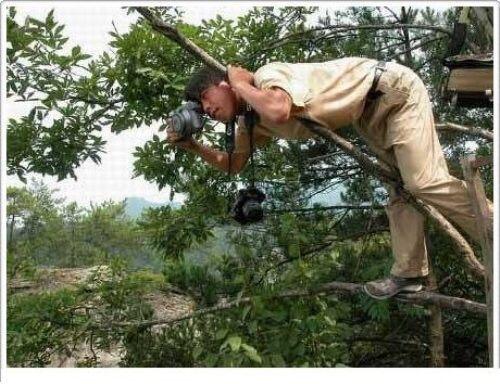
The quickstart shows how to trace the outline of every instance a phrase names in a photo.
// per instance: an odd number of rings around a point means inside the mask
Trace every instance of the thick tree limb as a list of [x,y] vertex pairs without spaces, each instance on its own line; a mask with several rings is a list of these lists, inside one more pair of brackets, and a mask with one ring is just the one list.
[[493,142],[494,136],[493,132],[488,130],[476,127],[469,127],[449,122],[442,122],[436,124],[436,129],[444,131],[445,130],[455,131],[458,132],[473,136],[481,137]]
[[204,63],[224,73],[226,72],[226,67],[222,65],[203,50],[181,34],[175,27],[166,23],[151,13],[149,9],[145,7],[134,7],[150,24],[154,29],[176,43],[199,59]]
[[374,343],[387,344],[407,346],[413,346],[428,349],[429,345],[421,341],[408,340],[392,339],[388,339],[384,337],[372,337],[357,336],[346,339],[345,342],[350,343],[360,342],[367,343]]
[[[406,201],[413,205],[419,211],[430,218],[453,239],[460,252],[464,257],[471,271],[482,278],[484,277],[484,268],[481,263],[477,260],[471,247],[463,237],[449,222],[442,214],[433,207],[425,203],[411,194],[402,187],[401,179],[397,171],[386,158],[382,151],[376,151],[375,155],[382,161],[376,164],[365,154],[349,142],[330,130],[308,119],[304,119],[303,122],[312,132],[330,141],[332,141],[345,152],[355,158],[365,170],[376,176],[382,181],[394,187]],[[181,35],[175,28],[164,23],[153,15],[147,8],[137,7],[136,9],[152,24],[153,28],[168,38],[174,41],[209,65],[218,70],[225,72],[225,67],[207,54],[188,39]],[[405,25],[395,25],[388,26],[391,28],[400,28],[404,27],[408,28],[417,27],[421,28],[423,26]],[[336,26],[339,28],[353,28],[353,26]],[[433,29],[439,29],[439,27],[434,27]],[[366,26],[355,26],[358,27],[368,27]]]
[[[431,292],[425,292],[406,294],[400,294],[394,297],[395,300],[419,305],[430,304],[436,305],[442,308],[457,310],[462,310],[482,315],[486,315],[486,305],[484,304],[461,298],[447,296]],[[171,324],[217,312],[235,308],[242,305],[251,303],[253,297],[245,297],[232,301],[223,303],[207,308],[202,309],[183,315],[177,317],[138,322],[117,322],[109,325],[121,327],[134,326],[145,328],[160,325]],[[268,298],[269,299],[281,299],[307,297],[318,295],[344,294],[350,296],[357,294],[362,292],[362,284],[343,282],[330,282],[311,289],[300,289],[287,291]]]

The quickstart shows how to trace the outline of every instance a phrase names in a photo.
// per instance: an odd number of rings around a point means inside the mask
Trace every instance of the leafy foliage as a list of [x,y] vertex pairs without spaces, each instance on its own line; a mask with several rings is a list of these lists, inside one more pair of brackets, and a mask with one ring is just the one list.
[[8,306],[9,317],[8,330],[8,366],[43,367],[52,362],[58,355],[70,356],[82,345],[89,344],[90,353],[78,362],[83,366],[95,366],[98,362],[97,350],[109,351],[123,336],[123,331],[109,332],[110,322],[118,322],[132,318],[146,320],[152,317],[152,308],[144,299],[145,294],[161,287],[162,280],[143,272],[128,273],[124,261],[117,258],[110,262],[108,268],[96,268],[93,274],[84,282],[71,289],[67,288],[53,292],[49,292],[27,295],[21,294],[9,295]]

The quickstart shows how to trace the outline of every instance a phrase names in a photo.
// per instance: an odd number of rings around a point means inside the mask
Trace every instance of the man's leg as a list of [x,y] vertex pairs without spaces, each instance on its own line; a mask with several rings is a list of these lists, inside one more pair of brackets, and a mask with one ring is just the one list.
[[[431,108],[426,91],[417,89],[418,103],[414,103],[408,110],[402,113],[403,117],[398,117],[398,121],[404,118],[407,123],[416,128],[408,130],[398,143],[393,145],[393,152],[404,183],[405,188],[427,203],[433,206],[476,241],[480,240],[475,216],[466,183],[450,175],[448,169],[435,127]],[[493,204],[489,202],[491,225],[493,227]]]
[[386,210],[389,220],[392,250],[393,251],[394,263],[391,269],[391,275],[386,278],[366,283],[363,288],[366,293],[370,296],[377,299],[383,299],[391,297],[400,292],[419,292],[422,288],[422,278],[428,274],[428,263],[424,231],[424,217],[412,206],[405,202],[403,198],[395,193],[391,187],[388,187],[389,197],[389,201]]
[[[432,205],[453,222],[458,225],[474,239],[479,239],[475,217],[466,184],[450,175],[435,128],[431,106],[426,89],[421,81],[413,81],[411,96],[401,109],[387,117],[387,129],[389,136],[395,140],[390,144],[404,183],[405,188],[426,202]],[[391,278],[365,284],[365,291],[375,297],[379,298],[388,297],[402,291],[407,283],[411,285],[411,280],[404,279],[427,275],[427,262],[423,226],[423,218],[414,209],[403,202],[400,197],[389,203],[388,211],[395,260]],[[492,203],[490,204],[491,220],[493,217]]]
[[391,189],[388,190],[390,196],[388,205],[386,209],[389,221],[394,262],[391,271],[391,275],[407,278],[422,277],[428,275],[428,263],[424,231],[424,216],[409,204],[400,196],[395,194]]

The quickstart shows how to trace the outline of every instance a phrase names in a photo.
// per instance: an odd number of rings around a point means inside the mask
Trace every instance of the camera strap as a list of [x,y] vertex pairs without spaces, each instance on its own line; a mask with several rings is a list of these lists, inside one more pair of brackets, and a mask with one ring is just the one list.
[[[250,187],[254,188],[255,180],[255,175],[253,154],[254,150],[254,139],[253,134],[254,128],[258,121],[258,116],[248,103],[246,109],[244,116],[244,125],[247,130],[249,135],[250,147]],[[235,120],[231,120],[230,122],[226,123],[225,142],[226,147],[226,151],[228,154],[228,178],[230,178],[231,163],[232,159],[232,154],[234,150],[235,142]]]
[[232,120],[227,123],[226,124],[225,143],[226,147],[226,151],[228,154],[228,178],[231,178],[230,177],[232,154],[234,150],[235,142],[235,120]]
[[249,135],[250,143],[250,172],[251,170],[250,179],[250,187],[254,189],[255,179],[255,173],[253,156],[254,150],[254,138],[253,134],[254,132],[254,128],[258,121],[258,117],[257,113],[253,110],[249,104],[247,104],[246,112],[244,116],[245,127],[246,127]]

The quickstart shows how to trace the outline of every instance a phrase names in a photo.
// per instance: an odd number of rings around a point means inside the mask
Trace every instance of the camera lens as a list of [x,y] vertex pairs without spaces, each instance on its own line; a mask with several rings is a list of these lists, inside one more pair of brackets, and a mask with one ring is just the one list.
[[250,199],[245,202],[242,208],[242,211],[245,217],[250,221],[257,221],[263,218],[263,211],[260,202],[256,201],[257,200]]
[[182,134],[183,128],[183,123],[182,119],[178,114],[174,114],[171,119],[171,123],[172,129],[176,132],[180,134]]

